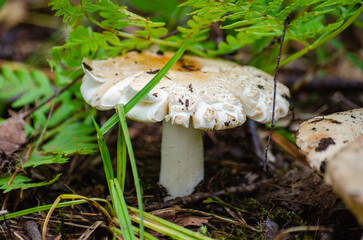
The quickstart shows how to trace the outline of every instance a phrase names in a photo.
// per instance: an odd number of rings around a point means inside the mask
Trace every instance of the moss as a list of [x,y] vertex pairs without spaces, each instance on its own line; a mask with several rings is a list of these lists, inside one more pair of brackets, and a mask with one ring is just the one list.
[[243,227],[238,227],[234,228],[233,226],[233,229],[225,229],[225,231],[215,230],[217,231],[212,232],[212,237],[219,240],[251,240],[249,239],[257,240],[261,240],[265,239],[264,234],[262,233],[254,232],[250,230]]
[[306,225],[306,221],[300,216],[301,212],[295,213],[297,212],[291,211],[289,211],[285,209],[279,207],[274,209],[269,213],[268,217],[278,224],[282,227],[291,226],[299,226]]

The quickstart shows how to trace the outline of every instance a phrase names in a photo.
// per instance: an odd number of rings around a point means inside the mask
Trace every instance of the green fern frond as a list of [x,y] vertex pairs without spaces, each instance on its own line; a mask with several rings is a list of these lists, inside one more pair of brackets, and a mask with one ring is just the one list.
[[19,71],[18,69],[18,74],[19,78],[27,79],[26,82],[30,83],[30,82],[34,84],[29,84],[27,89],[25,93],[18,99],[12,103],[12,107],[16,108],[26,106],[24,105],[30,104],[36,102],[43,101],[47,98],[54,94],[54,91],[52,86],[47,76],[42,72],[38,70],[34,70],[30,73],[27,71],[20,69]]
[[93,58],[98,50],[101,48],[105,50],[112,46],[116,46],[120,44],[119,38],[114,34],[110,32],[106,31],[101,33],[93,32],[90,27],[86,28],[80,26],[72,30],[65,44],[61,47],[57,47],[53,48],[51,54],[56,62],[63,60],[66,65],[70,67],[76,67],[80,66],[81,62],[84,57]]
[[334,8],[339,7],[346,6],[354,4],[357,4],[362,3],[358,0],[318,0],[313,2],[315,3],[319,3],[315,9],[316,10],[325,8],[329,7],[330,8]]
[[4,79],[3,85],[0,89],[0,99],[9,99],[13,98],[15,101],[12,102],[12,108],[18,108],[35,102],[44,100],[53,94],[53,89],[46,75],[38,70],[33,70],[31,73],[27,70],[22,68],[15,70],[5,66],[1,70],[0,75],[2,79]]
[[15,71],[8,67],[5,66],[1,68],[1,72],[0,75],[3,80],[2,86],[0,89],[0,99],[9,99],[14,97],[19,94],[20,94],[25,91],[29,86],[33,86],[33,81],[29,78],[24,78],[18,77]]
[[[17,174],[11,181],[9,180],[13,177],[10,175],[0,178],[0,189],[3,190],[3,193],[6,193],[16,189],[20,189],[24,190],[30,188],[39,187],[51,184],[58,180],[61,175],[62,174],[58,174],[56,177],[49,181],[46,181],[35,183],[32,182],[32,179],[20,174]],[[12,182],[9,185],[8,182]]]
[[53,7],[50,9],[56,11],[55,16],[59,16],[63,15],[63,22],[67,23],[68,26],[76,27],[80,25],[82,22],[84,15],[84,14],[82,6],[78,5],[73,5],[69,2],[71,1],[63,0],[50,0],[49,5]]
[[282,6],[283,0],[274,0],[270,2],[269,2],[266,9],[268,14],[274,15],[275,12],[282,8]]
[[265,9],[264,2],[266,1],[262,0],[255,0],[257,1],[252,1],[251,5],[249,7],[250,10],[255,11],[261,12],[262,11]]
[[52,139],[43,145],[42,150],[47,153],[68,155],[71,154],[88,154],[96,152],[97,144],[95,143],[96,137],[92,135],[94,129],[89,125],[76,122],[69,124],[63,124],[58,127],[49,134],[48,133],[47,138],[53,137]]
[[69,158],[62,157],[64,156],[62,154],[52,155],[45,155],[40,151],[35,151],[31,153],[28,160],[25,164],[22,165],[22,168],[26,168],[30,167],[34,168],[41,165],[54,164],[62,164],[68,162],[68,160]]
[[266,17],[257,17],[257,18],[241,20],[242,21],[237,21],[231,24],[226,25],[221,27],[221,29],[234,29],[245,26],[252,24],[255,24],[260,22],[266,19],[264,18]]
[[[26,123],[26,132],[28,136],[35,134],[46,126],[48,130],[42,139],[38,140],[41,147],[45,141],[45,145],[50,152],[51,146],[62,146],[58,143],[59,138],[66,139],[67,143],[75,147],[81,144],[79,152],[75,149],[73,151],[71,146],[62,148],[56,153],[65,155],[73,153],[78,153],[83,154],[93,152],[96,146],[94,143],[95,139],[92,135],[94,129],[87,124],[78,122],[78,120],[93,114],[88,112],[84,113],[83,109],[85,105],[84,101],[80,101],[79,86],[63,93],[53,100],[52,104],[53,111],[50,115],[50,104],[46,104],[30,115],[30,122]],[[31,105],[34,107],[47,99],[55,93],[54,87],[51,80],[41,71],[36,69],[30,71],[24,68],[14,69],[4,66],[0,74],[0,79],[3,79],[2,84],[3,85],[0,89],[0,97],[2,101],[12,101],[12,108],[19,108]],[[63,131],[77,132],[78,136],[74,139],[68,138],[59,133]],[[65,74],[56,67],[56,79]],[[79,75],[65,73],[69,76],[77,78]],[[91,125],[91,120],[87,122]],[[88,125],[88,130],[84,127]],[[58,133],[58,139],[55,134]]]
[[[359,6],[357,1],[348,1],[344,0],[330,1],[316,0],[310,1],[298,0],[294,1],[272,0],[268,1],[264,0],[248,2],[249,1],[229,1],[217,2],[205,0],[189,0],[181,5],[193,7],[192,17],[197,16],[201,21],[188,22],[189,29],[180,28],[183,32],[187,32],[194,28],[201,27],[200,22],[207,26],[215,22],[221,22],[221,29],[229,30],[229,35],[235,36],[239,41],[226,41],[218,45],[215,50],[207,50],[209,55],[212,56],[229,53],[247,45],[254,45],[257,41],[263,37],[272,37],[281,35],[285,19],[290,16],[292,18],[287,30],[286,39],[298,41],[308,46],[308,37],[310,42],[319,41],[321,35],[326,35],[342,26],[345,20],[356,12]],[[232,30],[238,33],[233,34]],[[331,21],[335,18],[335,22]]]
[[[161,40],[167,33],[163,22],[154,22],[149,19],[138,15],[130,11],[126,7],[117,5],[109,0],[101,0],[94,3],[87,0],[84,4],[85,17],[106,31],[99,33],[93,33],[91,29],[85,29],[75,28],[71,34],[70,38],[63,47],[53,49],[52,55],[56,62],[61,60],[71,67],[79,66],[83,57],[104,57],[114,56],[130,49],[141,49],[153,44],[175,47],[180,46],[183,40],[195,32],[199,32],[199,36],[195,38],[195,42],[191,44],[189,48],[193,53],[203,56],[216,56],[231,53],[247,45],[251,45],[255,49],[261,49],[263,46],[255,46],[264,38],[271,39],[281,35],[285,19],[292,17],[286,33],[286,39],[301,42],[307,49],[311,49],[310,45],[316,46],[327,39],[321,37],[326,36],[343,26],[346,21],[357,12],[362,3],[358,0],[310,0],[306,1],[302,0],[289,1],[285,0],[259,0],[251,1],[233,0],[221,1],[199,0],[188,0],[178,6],[191,8],[190,17],[183,26],[176,26],[180,33],[171,37]],[[209,40],[209,31],[216,22],[225,32],[227,39],[218,45]],[[127,26],[133,26],[137,29],[129,34],[121,30]],[[86,12],[91,8],[93,18]]]
[[302,8],[302,6],[309,6],[309,2],[304,0],[295,0],[297,1],[293,1],[292,4],[288,5],[283,9],[276,15],[275,16],[279,21],[283,21],[295,11],[299,8]]

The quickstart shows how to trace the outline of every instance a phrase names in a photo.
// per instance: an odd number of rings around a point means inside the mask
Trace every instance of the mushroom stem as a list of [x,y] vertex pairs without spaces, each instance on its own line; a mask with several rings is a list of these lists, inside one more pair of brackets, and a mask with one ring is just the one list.
[[204,161],[203,150],[202,131],[192,127],[186,128],[171,124],[171,123],[164,120],[163,123],[161,152],[161,166],[159,183],[167,190],[169,195],[163,200],[167,200],[188,195],[192,193],[197,184],[204,178]]

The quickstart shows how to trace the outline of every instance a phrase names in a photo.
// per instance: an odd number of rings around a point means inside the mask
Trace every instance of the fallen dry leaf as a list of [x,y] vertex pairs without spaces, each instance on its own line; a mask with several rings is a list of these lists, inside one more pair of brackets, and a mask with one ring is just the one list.
[[171,208],[169,208],[159,209],[151,212],[153,215],[164,219],[169,221],[173,221],[176,217],[177,211],[177,209],[181,209],[180,208],[179,206],[175,206]]
[[8,155],[12,154],[13,153],[17,150],[18,150],[20,146],[26,142],[25,127],[25,123],[23,119],[21,114],[12,114],[12,116],[0,124],[0,152],[2,152]]
[[190,226],[197,226],[199,227],[209,222],[210,217],[191,216],[178,216],[175,220],[174,222],[179,225],[183,227]]

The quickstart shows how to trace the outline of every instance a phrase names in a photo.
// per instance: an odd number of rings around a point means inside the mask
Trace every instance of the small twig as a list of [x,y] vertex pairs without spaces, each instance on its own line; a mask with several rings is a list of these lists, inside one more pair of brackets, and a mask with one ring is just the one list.
[[25,239],[21,234],[16,231],[13,231],[13,234],[17,240],[27,240],[29,239]]
[[[21,164],[23,165],[28,161],[31,153],[33,149],[33,143],[30,143],[30,145],[26,153],[24,158],[24,162]],[[11,177],[8,182],[8,185],[10,185],[16,176],[19,171],[20,171],[21,167],[17,167]]]
[[35,149],[38,149],[39,144],[41,143],[45,133],[46,133],[47,127],[50,119],[53,113],[54,109],[54,103],[55,102],[51,103],[51,106],[49,112],[48,112],[46,121],[42,130],[39,137],[35,147]]
[[[272,140],[277,144],[286,152],[303,165],[305,166],[309,166],[308,162],[306,160],[305,155],[302,154],[295,145],[288,140],[287,139],[277,132],[273,132],[272,135]],[[267,135],[267,131],[266,129],[266,133]]]
[[[237,225],[243,226],[253,231],[258,232],[264,232],[264,230],[260,230],[255,228],[254,227],[249,225],[245,222],[241,222],[239,218],[239,220],[233,220],[229,218],[221,216],[214,214],[204,212],[200,210],[190,209],[189,209],[170,208],[178,212],[183,212],[197,214],[204,216],[211,217],[216,219],[222,221],[230,223]],[[241,213],[239,212],[238,212],[239,214]]]
[[254,146],[255,152],[258,158],[262,161],[263,159],[263,151],[262,151],[260,142],[259,138],[257,134],[257,128],[256,123],[255,121],[251,119],[247,119],[247,121],[249,128],[253,145]]
[[220,24],[218,22],[211,24],[211,30],[210,34],[216,44],[218,45],[222,42],[226,41],[225,35],[223,30],[220,28]]
[[270,131],[267,143],[265,150],[264,165],[264,171],[268,170],[267,169],[267,157],[268,149],[270,144],[273,128],[274,130],[275,122],[275,116],[276,100],[276,96],[277,82],[279,66],[281,57],[283,44],[285,36],[287,25],[288,25],[290,21],[290,17],[287,17],[285,20],[284,27],[281,39],[279,53],[277,60],[275,71],[274,80],[273,102],[272,116],[271,125]]
[[7,236],[8,234],[11,240],[14,240],[13,235],[11,233],[9,224],[6,218],[7,210],[4,210],[0,212],[0,215],[3,216],[4,220],[7,230]]
[[27,117],[43,106],[50,101],[61,94],[62,93],[75,83],[75,82],[79,80],[81,78],[76,78],[71,82],[55,93],[39,105],[28,111],[23,114],[22,117],[25,118]]
[[151,211],[159,209],[166,208],[179,204],[186,204],[199,201],[207,198],[224,195],[237,192],[251,192],[255,190],[262,185],[266,184],[268,180],[262,180],[262,181],[246,185],[247,184],[243,184],[236,186],[229,187],[227,188],[219,191],[213,192],[200,192],[183,197],[179,197],[162,203],[145,206],[145,211]]
[[89,239],[93,232],[100,226],[105,222],[102,221],[96,221],[96,222],[92,224],[92,226],[87,229],[78,239],[79,240],[84,240]]
[[174,30],[158,38],[161,39],[165,39],[166,38],[177,34],[181,32],[178,30]]
[[286,234],[293,232],[310,231],[322,231],[333,232],[333,229],[328,227],[318,226],[298,226],[296,227],[292,227],[285,230],[284,230],[277,235],[274,239],[275,240],[279,240],[283,238]]
[[9,200],[10,196],[10,193],[7,193],[7,195],[6,193],[3,201],[1,205],[0,214],[0,216],[2,211],[7,211],[6,208],[7,208],[7,204]]
[[263,232],[260,230],[258,230],[252,226],[248,225],[242,216],[240,212],[238,212],[240,216],[240,218],[238,218],[232,210],[225,206],[224,205],[224,209],[232,216],[235,221],[239,223],[239,225],[243,226],[253,231],[258,232]]

